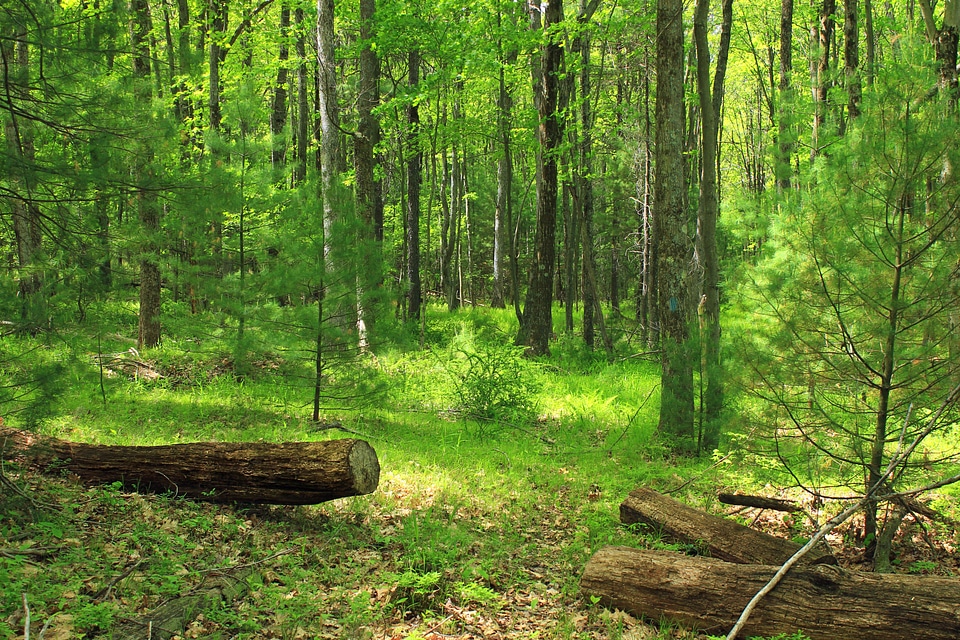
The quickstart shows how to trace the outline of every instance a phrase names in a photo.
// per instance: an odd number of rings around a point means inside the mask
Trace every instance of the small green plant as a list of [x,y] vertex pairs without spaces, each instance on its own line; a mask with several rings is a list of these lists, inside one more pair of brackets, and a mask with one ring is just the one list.
[[535,397],[538,387],[529,370],[530,365],[522,358],[522,349],[503,345],[489,346],[483,345],[472,351],[460,351],[464,364],[458,376],[457,392],[459,396],[461,410],[469,416],[483,420],[506,420],[518,422],[528,422],[535,414]]
[[496,591],[476,582],[459,582],[454,587],[458,600],[461,605],[472,603],[488,606],[496,605],[499,601],[499,596]]
[[387,578],[392,578],[396,585],[393,603],[404,610],[409,612],[420,613],[431,609],[442,601],[445,591],[443,577],[440,572],[432,571],[421,573],[416,571],[408,570],[400,574],[388,574]]
[[925,560],[917,560],[909,565],[908,570],[910,574],[928,574],[936,572],[938,565],[936,562]]

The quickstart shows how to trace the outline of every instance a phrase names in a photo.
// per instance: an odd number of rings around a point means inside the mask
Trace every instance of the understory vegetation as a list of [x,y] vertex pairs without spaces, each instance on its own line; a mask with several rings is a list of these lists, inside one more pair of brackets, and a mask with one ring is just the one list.
[[[453,314],[431,307],[423,325],[379,325],[383,341],[373,355],[353,355],[331,360],[319,423],[312,420],[313,360],[298,349],[298,339],[280,331],[260,334],[238,362],[234,329],[211,315],[168,314],[172,325],[162,347],[139,353],[121,336],[81,330],[2,338],[3,424],[75,441],[137,445],[198,441],[291,441],[360,436],[375,447],[383,470],[376,493],[312,506],[217,506],[170,495],[139,495],[118,486],[84,488],[65,472],[47,468],[42,475],[4,459],[0,523],[0,638],[37,637],[51,638],[98,637],[223,573],[246,582],[244,595],[195,615],[184,638],[707,638],[698,631],[606,610],[579,592],[579,578],[589,557],[604,544],[673,549],[654,533],[620,525],[618,505],[633,488],[644,484],[711,512],[726,512],[714,496],[723,489],[799,498],[815,519],[840,509],[805,497],[777,459],[749,446],[753,427],[733,428],[725,453],[703,458],[676,456],[657,435],[659,363],[637,356],[628,327],[619,319],[618,350],[611,358],[561,334],[548,358],[531,360],[509,345],[515,321],[510,312],[465,309]],[[944,519],[905,522],[895,545],[896,570],[951,575],[956,569],[953,495],[947,487],[933,503]],[[800,541],[810,534],[814,525],[804,517],[746,510],[735,515],[745,523]],[[834,532],[829,541],[845,564],[856,565],[859,521]],[[135,333],[136,313],[105,306],[112,327],[126,312],[128,331]]]

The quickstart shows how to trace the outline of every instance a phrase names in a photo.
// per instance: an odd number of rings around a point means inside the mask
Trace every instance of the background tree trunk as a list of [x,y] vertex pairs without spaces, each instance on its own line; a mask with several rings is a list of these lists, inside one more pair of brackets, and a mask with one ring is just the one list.
[[[422,301],[422,287],[420,263],[420,205],[421,169],[423,158],[419,137],[420,118],[418,105],[414,99],[407,107],[407,150],[406,170],[407,192],[406,227],[407,274],[408,286],[407,300],[408,304],[407,318],[420,319]],[[419,83],[420,57],[418,50],[412,50],[408,55],[408,70],[409,86],[413,92]]]
[[[143,142],[137,151],[134,163],[134,179],[136,186],[136,199],[139,219],[145,235],[140,266],[138,348],[150,348],[159,345],[161,332],[160,321],[161,281],[159,266],[159,235],[160,218],[154,186],[149,184],[153,154],[148,143]],[[152,97],[150,82],[150,57],[149,35],[151,28],[148,0],[133,0],[134,22],[131,32],[131,40],[133,55],[133,73],[136,84],[137,98],[148,105]]]
[[661,341],[661,400],[659,430],[672,447],[681,451],[692,451],[694,447],[693,355],[689,339],[688,277],[692,252],[688,234],[685,201],[686,183],[684,175],[683,22],[683,3],[679,0],[660,0],[657,4],[657,42],[656,145],[654,206],[655,214],[653,238],[657,263],[657,301]]
[[[563,20],[562,0],[549,2],[543,16],[543,27],[547,40],[541,53],[539,83],[535,91],[539,117],[538,136],[538,162],[540,177],[537,187],[537,215],[533,259],[520,329],[516,340],[517,344],[527,346],[532,356],[549,354],[549,343],[552,333],[553,280],[556,245],[558,162],[557,154],[563,138],[563,115],[558,109],[560,75],[563,63],[563,47],[556,34],[552,33],[553,27]],[[539,7],[532,10],[538,13]]]

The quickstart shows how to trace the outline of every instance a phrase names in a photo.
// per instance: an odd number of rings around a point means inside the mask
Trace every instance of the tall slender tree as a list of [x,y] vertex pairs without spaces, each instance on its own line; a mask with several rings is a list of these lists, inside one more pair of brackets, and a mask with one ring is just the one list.
[[[558,151],[563,138],[564,116],[558,108],[559,90],[564,56],[562,43],[556,33],[556,27],[563,19],[563,0],[551,0],[543,13],[542,28],[545,40],[540,55],[540,63],[536,73],[535,100],[539,116],[537,161],[539,170],[539,179],[537,185],[537,215],[533,259],[521,322],[516,342],[527,347],[532,355],[549,354],[549,343],[552,332],[552,311],[554,264],[556,252],[557,192],[558,184]],[[538,14],[531,18],[534,25],[541,23]],[[539,14],[540,7],[533,6],[530,13]]]
[[423,157],[419,139],[420,117],[416,92],[420,81],[419,76],[421,65],[419,51],[415,48],[408,53],[408,81],[412,96],[407,107],[408,142],[407,146],[406,175],[407,206],[406,211],[406,264],[408,288],[407,295],[407,314],[409,318],[420,319],[422,300],[422,284],[420,264],[420,209],[421,169]]
[[[134,179],[138,216],[145,236],[140,259],[139,316],[138,347],[154,347],[159,344],[161,333],[160,317],[161,283],[159,264],[159,241],[160,217],[156,194],[150,182],[151,165],[153,161],[153,151],[146,141],[141,140],[134,154]],[[132,0],[132,11],[131,43],[133,56],[133,72],[136,96],[140,104],[149,103],[152,98],[152,91],[150,79],[150,65],[151,55],[149,35],[152,28],[148,0]]]
[[704,365],[701,372],[701,384],[706,389],[702,401],[703,424],[697,449],[711,451],[719,445],[719,421],[723,403],[722,371],[720,357],[720,333],[719,258],[717,246],[717,221],[719,214],[719,191],[717,171],[719,140],[719,125],[732,23],[732,0],[723,0],[721,36],[712,88],[710,78],[710,54],[707,36],[707,23],[709,12],[709,0],[697,0],[694,21],[695,44],[697,52],[697,82],[701,119],[701,134],[700,183],[697,234],[700,261],[703,269],[702,319],[701,346]]
[[687,228],[684,169],[684,83],[683,2],[679,0],[657,0],[656,73],[656,156],[654,198],[654,237],[657,265],[657,301],[661,343],[661,400],[659,429],[678,451],[693,451],[694,444],[693,350],[690,342],[689,273],[692,249]]

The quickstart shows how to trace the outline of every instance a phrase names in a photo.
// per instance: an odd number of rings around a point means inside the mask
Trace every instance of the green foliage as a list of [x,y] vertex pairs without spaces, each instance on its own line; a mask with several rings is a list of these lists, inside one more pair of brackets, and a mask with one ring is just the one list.
[[473,418],[494,421],[502,420],[522,424],[528,422],[535,414],[534,400],[537,389],[536,383],[529,371],[530,363],[523,358],[523,348],[508,346],[482,346],[475,352],[460,352],[462,360],[456,386],[460,402],[460,409]]

